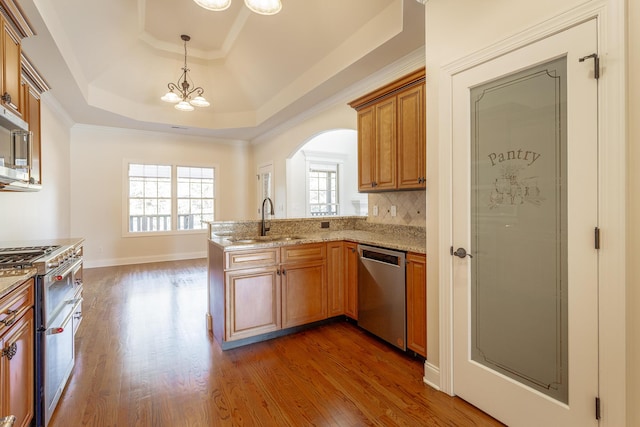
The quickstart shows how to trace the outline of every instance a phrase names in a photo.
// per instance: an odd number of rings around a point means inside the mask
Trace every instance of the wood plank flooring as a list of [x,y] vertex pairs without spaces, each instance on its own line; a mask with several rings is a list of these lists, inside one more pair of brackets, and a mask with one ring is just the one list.
[[90,269],[84,271],[84,318],[77,335],[76,366],[49,427],[96,426],[151,426],[155,427],[248,426],[496,426],[501,424],[462,400],[436,391],[423,383],[423,363],[399,352],[347,322],[337,322],[284,337],[223,352],[206,330],[206,260],[185,261]]

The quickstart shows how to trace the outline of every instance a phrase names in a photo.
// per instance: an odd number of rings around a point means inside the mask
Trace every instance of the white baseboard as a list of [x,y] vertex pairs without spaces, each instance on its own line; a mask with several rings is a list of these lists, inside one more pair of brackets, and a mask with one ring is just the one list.
[[177,261],[182,260],[206,258],[208,253],[205,251],[196,252],[175,254],[156,255],[125,258],[115,258],[91,260],[84,260],[84,268],[91,268],[138,264],[157,262]]
[[440,390],[440,372],[439,367],[432,364],[425,360],[425,372],[423,380],[426,384],[437,390]]

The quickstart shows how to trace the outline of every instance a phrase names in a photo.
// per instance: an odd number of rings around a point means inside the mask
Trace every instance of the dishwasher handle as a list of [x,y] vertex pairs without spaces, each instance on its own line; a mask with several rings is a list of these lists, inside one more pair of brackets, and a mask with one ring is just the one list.
[[399,252],[382,249],[374,248],[372,247],[360,246],[359,250],[360,254],[360,258],[364,260],[370,260],[375,261],[386,264],[402,267],[404,263],[405,255],[403,252]]

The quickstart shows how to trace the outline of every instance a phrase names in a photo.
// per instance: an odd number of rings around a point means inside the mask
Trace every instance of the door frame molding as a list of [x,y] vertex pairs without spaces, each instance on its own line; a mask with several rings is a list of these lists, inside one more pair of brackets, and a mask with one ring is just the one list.
[[441,67],[439,93],[440,134],[438,144],[439,175],[438,190],[438,226],[441,234],[438,242],[439,294],[439,378],[435,378],[433,366],[424,374],[444,392],[455,396],[453,382],[453,262],[448,250],[453,244],[452,201],[453,139],[452,92],[454,75],[591,19],[597,19],[598,35],[598,47],[602,71],[598,87],[599,147],[598,208],[599,226],[604,236],[599,254],[599,283],[607,285],[599,287],[599,391],[603,407],[600,426],[626,426],[626,344],[625,297],[626,275],[625,249],[626,215],[626,44],[625,0],[599,0],[584,4],[506,39]]

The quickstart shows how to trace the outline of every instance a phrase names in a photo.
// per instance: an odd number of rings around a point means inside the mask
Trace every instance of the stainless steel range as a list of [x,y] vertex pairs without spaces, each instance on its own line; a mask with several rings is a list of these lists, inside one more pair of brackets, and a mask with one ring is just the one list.
[[82,316],[82,247],[80,239],[77,244],[24,246],[0,248],[0,270],[7,271],[32,267],[37,268],[35,295],[35,316],[36,326],[35,349],[35,377],[36,427],[46,427],[68,380],[75,362],[74,335]]

